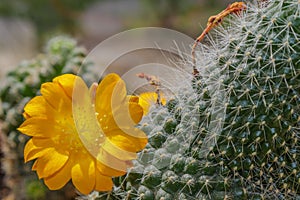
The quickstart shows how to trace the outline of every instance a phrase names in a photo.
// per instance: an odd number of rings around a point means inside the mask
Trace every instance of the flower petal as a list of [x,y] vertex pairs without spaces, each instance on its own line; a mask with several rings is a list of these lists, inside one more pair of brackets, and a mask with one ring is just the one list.
[[72,95],[73,91],[74,83],[78,77],[79,80],[80,78],[81,80],[81,78],[72,74],[65,74],[60,76],[59,76],[53,79],[53,82],[58,84],[63,90],[70,99],[72,99]]
[[46,138],[55,136],[56,134],[60,133],[60,132],[62,128],[57,125],[56,123],[48,119],[38,118],[29,118],[21,124],[21,126],[17,129],[24,134],[29,136],[42,137]]
[[139,101],[139,97],[137,96],[129,95],[128,94],[127,99],[128,97],[127,102],[131,102],[138,103]]
[[73,122],[76,126],[76,130],[83,144],[90,149],[91,146],[92,150],[98,144],[94,142],[97,141],[99,142],[103,140],[104,134],[97,119],[94,108],[92,102],[90,93],[88,88],[82,79],[77,79],[74,89],[73,100],[72,99],[73,107]]
[[52,175],[58,171],[64,166],[67,161],[69,157],[68,155],[60,153],[56,150],[54,150],[46,154],[45,154],[37,159],[33,167],[33,170],[36,170],[39,177],[40,178],[48,177]]
[[23,112],[23,117],[26,119],[30,118],[30,115],[25,112]]
[[[49,154],[52,150],[53,152],[53,148],[50,147],[48,140],[42,139],[30,139],[26,144],[24,148],[24,161],[27,162],[34,159],[46,155],[44,154]],[[34,143],[42,144],[42,143],[46,142],[49,146],[48,148],[47,145],[42,145],[38,146]]]
[[71,172],[73,165],[73,159],[75,158],[70,158],[62,168],[54,174],[50,176],[44,178],[44,182],[50,190],[57,190],[63,187],[71,178]]
[[127,103],[115,110],[114,109],[112,117],[108,122],[113,124],[108,124],[108,127],[132,127],[139,123],[143,116],[143,108],[137,103],[131,102],[129,102]]
[[113,186],[112,178],[107,176],[105,176],[100,173],[96,170],[96,175],[95,188],[93,188],[97,191],[111,191]]
[[151,105],[155,104],[157,100],[157,93],[153,92],[144,92],[146,93],[141,93],[139,96],[139,103],[142,107],[144,111],[145,116],[147,113],[148,115],[149,110]]
[[[53,116],[53,112],[54,112],[53,108],[45,101],[44,97],[40,96],[36,96],[28,102],[24,108],[25,113],[29,116],[32,117],[49,117]],[[28,118],[27,116],[26,118]]]
[[[146,93],[141,93],[139,96],[139,103],[142,107],[144,111],[144,115],[147,115],[151,106],[157,103],[157,100],[158,96],[156,92],[144,92]],[[160,93],[160,102],[162,105],[166,105],[166,99],[163,93]]]
[[84,155],[80,153],[79,152],[76,156],[76,160],[73,166],[71,171],[72,181],[74,185],[78,190],[80,192],[83,194],[88,194],[94,189],[95,185],[95,174],[96,170],[95,165],[95,160],[89,155]]
[[115,157],[111,154],[102,148],[101,148],[97,156],[97,162],[98,160],[97,169],[103,174],[109,176],[117,176],[125,174],[128,168],[130,167],[128,161],[126,160],[121,160]]
[[43,97],[44,97],[46,101],[52,108],[58,112],[65,113],[71,113],[72,108],[72,104],[71,101],[64,91],[57,83],[48,82],[41,85],[41,93]]
[[103,121],[98,115],[98,120],[101,124],[101,128],[107,132],[111,131],[111,130],[127,128],[136,126],[137,123],[142,119],[143,115],[143,108],[138,104],[134,102],[129,102],[129,104],[126,104],[120,107],[113,112],[113,114],[107,115],[106,121]]
[[128,151],[122,147],[118,147],[119,143],[114,144],[111,140],[107,139],[106,139],[104,143],[102,145],[102,149],[103,149],[111,154],[111,156],[116,158],[120,160],[132,160],[137,158],[137,156],[135,152]]
[[[126,162],[124,161],[117,160],[117,163],[122,165],[123,166],[123,170],[118,170],[110,167],[98,161],[97,164],[97,168],[101,174],[106,175],[104,176],[116,177],[121,176],[125,174],[126,174],[127,167],[128,167]],[[110,155],[108,156],[111,157],[111,158],[109,162],[108,161],[104,161],[105,163],[115,165],[111,163],[113,162],[116,163],[116,158],[114,158]],[[102,157],[102,161],[104,160]]]
[[106,135],[110,142],[114,145],[120,148],[126,152],[137,152],[143,149],[146,145],[148,141],[147,137],[145,133],[139,129],[135,128],[130,128],[128,129],[119,129],[113,130],[107,133]]
[[125,84],[123,80],[116,74],[109,74],[102,80],[97,89],[96,93],[95,106],[96,112],[101,113],[111,113],[112,109],[118,107],[121,103],[125,101],[127,92]]

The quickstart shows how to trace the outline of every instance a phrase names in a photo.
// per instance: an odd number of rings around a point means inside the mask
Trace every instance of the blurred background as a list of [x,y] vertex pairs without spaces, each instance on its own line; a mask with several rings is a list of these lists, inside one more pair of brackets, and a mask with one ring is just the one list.
[[[84,58],[82,49],[78,49],[73,40],[54,41],[46,50],[45,45],[53,36],[66,35],[76,39],[79,45],[87,49],[87,53],[102,41],[113,35],[129,29],[141,27],[163,27],[179,31],[193,38],[197,37],[205,27],[208,17],[224,9],[233,0],[42,0],[0,0],[0,84],[3,84],[0,102],[0,128],[4,127],[0,133],[0,199],[10,200],[19,199],[53,199],[57,200],[72,199],[76,196],[73,186],[69,184],[59,191],[49,191],[37,177],[35,173],[30,171],[31,164],[23,164],[22,152],[24,144],[28,138],[22,136],[15,130],[23,120],[21,114],[25,103],[37,93],[41,82],[50,81],[57,74],[64,72],[60,66],[73,65],[80,62]],[[59,58],[55,57],[55,61],[51,60],[55,53],[65,51]],[[56,69],[55,73],[48,72],[49,64]],[[22,60],[31,60],[36,58],[36,60],[20,64]],[[40,57],[36,56],[45,51],[49,53]],[[40,74],[38,81],[33,74]],[[57,44],[63,46],[56,49]],[[6,74],[11,71],[10,77]],[[27,69],[22,71],[22,66]],[[63,50],[66,46],[68,51]],[[36,69],[41,70],[36,73]]]
[[203,29],[209,16],[218,12],[229,4],[233,0],[145,0],[46,0],[0,0],[0,78],[5,79],[6,72],[12,69],[22,60],[31,58],[43,50],[43,44],[53,36],[64,34],[74,37],[86,48],[90,50],[103,40],[113,35],[122,31],[134,28],[151,26],[168,28],[176,30],[195,38]]

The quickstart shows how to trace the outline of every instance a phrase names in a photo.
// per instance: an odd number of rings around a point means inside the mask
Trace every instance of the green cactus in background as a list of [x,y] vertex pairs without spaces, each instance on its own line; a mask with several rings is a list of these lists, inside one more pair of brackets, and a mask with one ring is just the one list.
[[140,154],[132,169],[124,177],[115,179],[116,186],[111,193],[99,193],[97,199],[108,199],[177,200],[208,199],[216,200],[223,199],[300,199],[300,64],[300,0],[274,0],[253,5],[247,5],[247,10],[239,16],[231,16],[224,21],[224,26],[218,27],[207,44],[202,44],[196,54],[197,68],[200,72],[200,76],[191,81],[193,86],[187,89],[183,83],[182,90],[164,106],[154,106],[142,121],[141,128],[148,134],[149,144]]

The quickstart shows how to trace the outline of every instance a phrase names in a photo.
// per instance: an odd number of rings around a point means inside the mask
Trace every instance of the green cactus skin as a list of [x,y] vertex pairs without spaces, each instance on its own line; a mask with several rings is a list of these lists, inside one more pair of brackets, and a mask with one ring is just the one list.
[[110,193],[110,197],[103,193],[99,194],[99,199],[166,200],[173,199],[226,200],[249,199],[258,200],[277,199],[300,199],[300,53],[300,2],[296,0],[274,0],[261,5],[247,5],[247,10],[239,16],[229,16],[214,32],[211,40],[211,33],[206,39],[210,44],[201,44],[196,54],[197,66],[201,76],[193,81],[193,86],[188,90],[183,89],[179,92],[174,100],[170,100],[166,107],[154,107],[143,120],[141,127],[148,135],[149,143],[145,149],[139,153],[139,157],[134,166],[124,178],[114,180],[121,183]]
[[[215,144],[205,158],[209,169],[215,173],[232,180],[230,184],[233,191],[226,190],[226,194],[229,198],[250,199],[295,199],[300,192],[299,140],[300,126],[300,41],[300,6],[299,1],[291,0],[282,1],[276,0],[269,2],[266,7],[256,10],[250,10],[233,27],[238,31],[229,35],[225,45],[216,52],[217,61],[210,63],[207,68],[211,73],[221,78],[213,85],[224,91],[226,98],[222,100],[216,92],[210,94],[218,101],[213,111],[207,110],[211,115],[216,115],[221,108],[225,108],[225,115],[222,128],[218,134],[208,133],[215,140]],[[213,77],[204,77],[208,83]],[[211,188],[211,195],[216,190]]]

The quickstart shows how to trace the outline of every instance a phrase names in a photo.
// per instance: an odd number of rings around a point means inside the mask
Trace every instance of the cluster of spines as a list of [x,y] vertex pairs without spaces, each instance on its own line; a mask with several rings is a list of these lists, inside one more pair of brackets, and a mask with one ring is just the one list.
[[[129,187],[124,189],[120,199],[124,199],[125,195],[129,199],[231,199],[295,199],[300,193],[299,145],[300,127],[300,98],[299,94],[300,82],[300,47],[299,43],[300,33],[300,5],[298,0],[276,0],[253,6],[248,5],[246,11],[238,16],[230,16],[224,26],[216,28],[214,38],[208,45],[200,44],[200,51],[196,52],[198,68],[201,77],[193,80],[193,90],[189,90],[187,95],[178,96],[172,109],[156,108],[149,113],[154,117],[145,118],[146,124],[141,128],[149,133],[149,143],[146,149],[140,153],[140,157],[136,165],[136,173],[129,172],[124,181]],[[214,126],[222,127],[216,130]],[[187,172],[187,168],[192,171]]]
[[[209,70],[222,69],[220,74],[225,73],[228,78],[222,83],[229,99],[223,103],[226,110],[224,129],[218,139],[218,143],[214,149],[208,156],[212,167],[219,164],[222,168],[225,162],[230,169],[232,176],[239,177],[245,194],[250,193],[259,194],[260,198],[272,198],[282,199],[292,197],[299,193],[298,167],[299,135],[299,91],[299,62],[299,25],[299,6],[296,1],[275,1],[269,3],[268,7],[257,10],[252,14],[248,12],[240,22],[235,23],[241,37],[227,39],[227,50],[221,49],[216,57],[219,62],[212,62]],[[210,76],[208,80],[214,82]],[[245,198],[253,198],[252,195]],[[235,30],[231,28],[229,32]],[[290,16],[286,17],[288,12]]]

